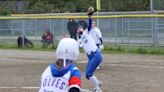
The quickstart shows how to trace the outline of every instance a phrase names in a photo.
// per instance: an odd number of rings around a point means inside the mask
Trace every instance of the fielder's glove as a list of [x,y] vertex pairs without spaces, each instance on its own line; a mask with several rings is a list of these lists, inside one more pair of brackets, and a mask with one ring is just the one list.
[[88,15],[90,16],[94,14],[94,9],[91,5],[88,9],[87,14]]
[[104,49],[104,45],[102,43],[99,47],[99,48],[102,52]]

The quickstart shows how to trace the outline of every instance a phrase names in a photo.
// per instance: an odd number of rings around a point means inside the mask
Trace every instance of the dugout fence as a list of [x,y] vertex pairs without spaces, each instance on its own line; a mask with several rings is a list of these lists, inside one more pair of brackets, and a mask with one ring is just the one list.
[[[129,45],[134,44],[138,45],[159,46],[164,46],[164,14],[152,14],[144,13],[146,14],[140,13],[141,14],[133,13],[126,14],[120,13],[101,13],[99,14],[95,14],[95,16],[93,16],[93,20],[97,22],[102,32],[104,42],[106,43],[119,44],[127,44]],[[49,28],[50,30],[58,41],[61,38],[63,34],[68,34],[67,28],[68,18],[73,18],[76,22],[80,19],[83,18],[86,22],[88,17],[83,14],[84,13],[78,14],[74,13],[70,14],[66,13],[60,14],[18,14],[10,16],[1,16],[0,19],[0,44],[14,44],[16,45],[17,38],[19,34],[20,33],[24,33],[28,39],[29,38],[35,44],[41,44],[41,37],[44,32],[46,28]]]

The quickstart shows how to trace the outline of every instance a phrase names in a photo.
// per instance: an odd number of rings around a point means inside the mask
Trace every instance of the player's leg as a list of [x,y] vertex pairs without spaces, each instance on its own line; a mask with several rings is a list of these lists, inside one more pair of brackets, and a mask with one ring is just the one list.
[[45,38],[42,43],[43,43],[42,48],[46,48],[47,46],[47,40]]
[[31,48],[35,47],[34,46],[32,42],[28,40],[29,46]]
[[[101,52],[100,48],[100,44],[96,44],[97,47],[100,51]],[[101,65],[100,63],[99,67],[98,65],[96,69],[99,70]]]
[[86,77],[88,80],[90,76],[92,76],[95,71],[97,67],[98,65],[99,67],[99,65],[102,61],[102,57],[101,52],[97,50],[96,52],[88,56],[88,62],[86,68]]
[[90,80],[93,85],[95,89],[100,89],[99,86],[100,82],[96,77],[94,74],[94,73],[96,69],[98,65],[99,67],[99,63],[100,64],[102,60],[102,56],[100,52],[98,51],[97,50],[96,54],[89,56],[89,60],[86,68],[86,78]]

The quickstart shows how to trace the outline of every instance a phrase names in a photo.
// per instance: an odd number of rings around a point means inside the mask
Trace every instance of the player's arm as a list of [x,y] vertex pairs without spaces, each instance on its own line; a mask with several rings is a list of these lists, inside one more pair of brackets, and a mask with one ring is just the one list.
[[69,82],[69,92],[80,92],[81,84],[81,72],[78,70],[74,70],[71,74],[71,76]]
[[92,20],[91,16],[92,16],[94,12],[94,8],[92,7],[93,6],[89,7],[87,12],[88,18],[88,22],[89,20],[88,25],[88,31],[92,30],[91,29],[92,24]]
[[102,44],[103,44],[102,35],[99,28],[97,30],[97,35],[101,43]]
[[101,43],[102,44],[103,44],[102,35],[100,31],[99,29],[98,36]]
[[102,36],[101,32],[99,28],[98,27],[96,31],[97,35],[97,36],[100,42],[99,44],[100,44],[99,48],[101,51],[104,50],[103,39],[102,41]]
[[69,89],[69,92],[80,92],[80,89],[75,87],[73,87]]
[[103,43],[103,42],[102,38],[99,38],[99,39],[101,43],[102,45]]
[[89,23],[88,21],[89,25],[88,26],[88,31],[92,30],[91,29],[92,24],[92,20],[91,15],[88,15],[89,18],[88,19]]
[[79,46],[80,47],[82,48],[83,46],[81,40],[80,39],[77,41]]

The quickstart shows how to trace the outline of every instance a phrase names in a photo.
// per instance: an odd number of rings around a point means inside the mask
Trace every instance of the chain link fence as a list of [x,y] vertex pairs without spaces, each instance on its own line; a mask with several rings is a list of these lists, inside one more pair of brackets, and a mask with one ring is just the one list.
[[[105,43],[120,44],[124,44],[131,45],[129,44],[152,46],[164,46],[164,17],[146,17],[142,15],[143,16],[137,17],[125,17],[121,15],[125,15],[122,13],[100,13],[98,19],[95,17],[93,20],[97,22],[98,20],[99,29],[100,27],[103,37],[103,39]],[[1,17],[0,20],[0,44],[13,44],[17,45],[17,40],[18,36],[20,33],[24,33],[26,37],[34,43],[34,45],[38,44],[42,44],[41,41],[41,37],[45,30],[45,29],[49,28],[52,33],[54,34],[54,38],[56,42],[60,39],[61,39],[63,34],[68,34],[67,25],[69,16],[72,16],[76,22],[80,19],[79,18],[83,18],[87,21],[87,19],[83,17],[76,18],[76,14],[75,14],[53,15],[50,14],[45,16],[68,16],[68,18],[28,18],[28,15],[24,18],[18,18],[22,16],[17,16],[15,19],[11,18],[6,18],[8,19]],[[106,15],[110,17],[108,17],[100,18],[100,17]],[[79,14],[77,15],[80,16],[85,14]]]
[[152,6],[153,10],[164,10],[163,4],[164,6],[164,0],[152,0],[152,2],[153,8]]

